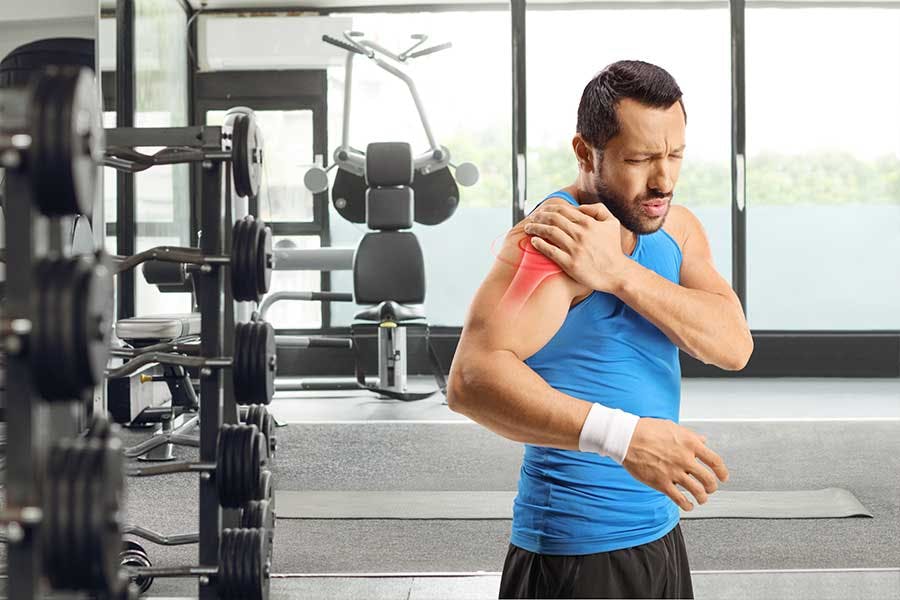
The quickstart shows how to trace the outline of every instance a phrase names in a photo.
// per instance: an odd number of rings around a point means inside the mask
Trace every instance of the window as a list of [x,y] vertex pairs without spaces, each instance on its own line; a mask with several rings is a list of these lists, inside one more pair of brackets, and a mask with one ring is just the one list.
[[867,330],[900,328],[900,194],[900,113],[896,110],[900,102],[900,12],[893,9],[857,8],[785,9],[747,9],[746,22],[748,286],[748,320],[753,329],[790,329]]

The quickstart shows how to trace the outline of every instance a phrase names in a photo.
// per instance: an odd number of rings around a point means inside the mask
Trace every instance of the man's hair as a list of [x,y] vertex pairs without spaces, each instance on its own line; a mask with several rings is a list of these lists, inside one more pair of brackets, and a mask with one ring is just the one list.
[[656,108],[670,108],[676,101],[680,104],[686,120],[686,113],[682,99],[682,92],[675,80],[667,71],[660,67],[643,61],[623,60],[608,65],[601,71],[585,86],[578,108],[576,131],[594,148],[602,155],[606,143],[620,132],[620,124],[617,116],[616,107],[621,99],[629,98],[649,107]]

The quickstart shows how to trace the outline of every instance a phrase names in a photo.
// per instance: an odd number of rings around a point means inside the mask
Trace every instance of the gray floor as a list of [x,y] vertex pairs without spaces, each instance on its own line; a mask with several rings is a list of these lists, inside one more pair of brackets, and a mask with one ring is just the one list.
[[[697,598],[900,598],[900,402],[900,380],[689,380],[683,383],[682,424],[708,436],[708,444],[724,458],[733,478],[724,486],[733,490],[786,490],[843,487],[854,493],[875,518],[770,520],[718,519],[682,521]],[[523,447],[494,434],[443,407],[439,397],[415,403],[378,400],[369,395],[334,393],[281,393],[271,407],[287,427],[279,429],[279,456],[274,466],[278,490],[485,490],[515,490]],[[510,521],[278,520],[272,598],[497,598],[498,578],[509,540]],[[169,534],[196,528],[196,478],[187,474],[130,480],[126,519]],[[195,560],[196,546],[163,548],[146,545],[156,565],[188,564]],[[157,580],[150,592],[155,597],[196,595],[196,583],[188,580]],[[129,433],[129,443],[142,438]]]

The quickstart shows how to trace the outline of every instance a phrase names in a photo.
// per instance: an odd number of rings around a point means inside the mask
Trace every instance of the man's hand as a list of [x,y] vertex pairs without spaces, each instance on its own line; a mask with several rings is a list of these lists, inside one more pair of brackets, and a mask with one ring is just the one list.
[[616,290],[629,259],[621,250],[621,224],[601,202],[576,208],[570,205],[557,205],[541,206],[531,217],[531,222],[525,226],[525,232],[533,236],[531,242],[538,251],[556,263],[574,280],[592,289],[611,293]]
[[[700,504],[706,504],[709,495],[718,489],[716,476],[724,483],[728,478],[728,471],[721,457],[705,445],[706,438],[672,421],[645,417],[640,419],[633,435],[622,466],[637,480],[667,495],[685,511],[693,510],[693,505],[675,485],[680,485],[690,492]],[[701,460],[712,468],[713,472],[703,466]]]

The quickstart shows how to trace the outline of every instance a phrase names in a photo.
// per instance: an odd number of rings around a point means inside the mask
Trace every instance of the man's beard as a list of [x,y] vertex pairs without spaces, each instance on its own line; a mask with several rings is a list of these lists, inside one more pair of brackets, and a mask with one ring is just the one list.
[[667,200],[670,206],[674,194],[666,195],[656,191],[648,191],[632,201],[627,201],[620,195],[614,192],[599,178],[595,178],[594,189],[590,191],[595,199],[605,205],[613,216],[617,218],[624,227],[635,234],[642,235],[655,233],[664,225],[668,212],[660,220],[648,216],[643,212],[642,203],[654,200]]

